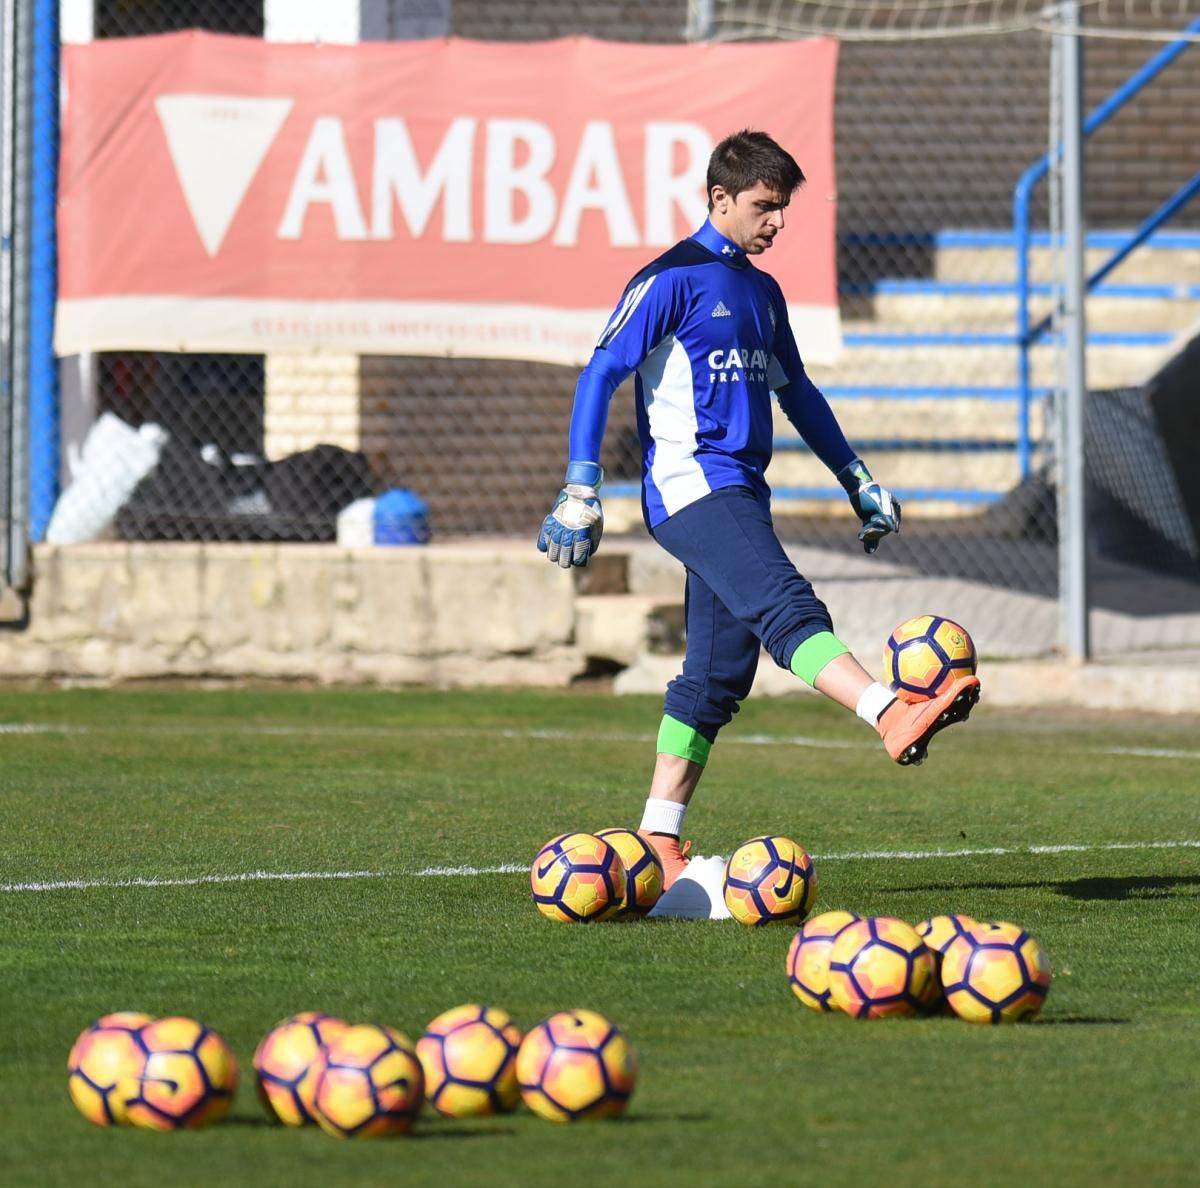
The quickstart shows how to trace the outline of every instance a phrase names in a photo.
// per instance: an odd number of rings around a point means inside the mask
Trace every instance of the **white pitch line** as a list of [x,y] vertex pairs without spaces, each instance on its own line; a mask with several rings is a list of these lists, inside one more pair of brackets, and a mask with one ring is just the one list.
[[350,880],[392,877],[396,872],[363,870],[322,872],[318,871],[272,872],[259,870],[247,872],[180,877],[137,876],[125,879],[75,879],[22,883],[0,884],[0,892],[11,892],[73,890],[85,890],[103,888],[146,888],[175,887],[268,881]]
[[[218,732],[225,736],[278,737],[461,738],[494,737],[512,740],[582,742],[592,744],[631,743],[653,743],[658,735],[651,733],[590,733],[553,729],[404,727],[237,726],[211,730],[201,727],[152,727],[137,731],[122,727],[112,730],[56,724],[28,723],[0,723],[0,734],[45,734],[134,733],[175,737],[206,736]],[[722,746],[790,746],[815,749],[842,750],[877,750],[878,742],[823,738],[802,735],[728,734],[721,739]],[[1200,761],[1200,750],[1163,747],[1116,747],[1072,748],[1070,754]]]
[[1158,747],[1111,747],[1095,752],[1100,754],[1118,756],[1132,756],[1136,757],[1184,759],[1200,760],[1200,752],[1181,749]]
[[[143,876],[124,879],[76,879],[0,884],[0,893],[22,893],[70,890],[161,888],[258,882],[293,882],[327,880],[360,880],[394,878],[465,877],[522,873],[528,869],[527,864],[506,863],[487,867],[457,866],[436,866],[407,871],[393,870],[302,871],[286,872],[255,871],[182,877]],[[980,856],[1044,855],[1050,854],[1115,851],[1200,849],[1200,840],[1165,840],[1085,844],[1053,844],[1022,847],[998,847],[949,850],[901,851],[862,851],[812,855],[818,861],[900,861],[962,858]]]
[[953,859],[980,856],[1019,856],[1135,850],[1200,849],[1200,840],[1180,840],[1176,841],[1145,841],[1090,844],[1052,844],[1011,847],[966,848],[951,850],[902,851],[864,851],[822,855],[814,854],[812,858],[824,861],[853,860],[922,860],[946,858]]
[[524,871],[529,867],[522,865],[505,864],[497,866],[480,868],[462,867],[429,867],[414,871],[381,870],[311,871],[273,872],[260,870],[246,872],[180,877],[139,876],[125,879],[75,879],[20,883],[0,884],[0,892],[9,893],[73,890],[179,887],[257,882],[291,882],[329,880],[360,880],[402,877],[435,877],[476,876]]
[[87,728],[82,728],[56,724],[26,723],[0,723],[0,734],[18,734],[29,735],[66,733],[73,734],[87,732]]

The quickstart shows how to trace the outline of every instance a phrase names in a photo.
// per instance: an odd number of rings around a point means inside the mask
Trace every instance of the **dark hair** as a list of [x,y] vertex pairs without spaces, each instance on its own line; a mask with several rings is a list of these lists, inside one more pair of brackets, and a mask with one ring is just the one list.
[[725,137],[713,150],[708,165],[706,183],[710,211],[712,207],[711,193],[714,187],[720,185],[732,198],[762,182],[787,199],[805,180],[802,170],[792,156],[764,132],[745,129]]

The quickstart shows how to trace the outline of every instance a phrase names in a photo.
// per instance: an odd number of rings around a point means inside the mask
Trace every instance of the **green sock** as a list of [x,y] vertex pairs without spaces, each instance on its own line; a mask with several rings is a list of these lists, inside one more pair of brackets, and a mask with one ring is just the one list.
[[790,663],[790,670],[808,685],[815,687],[816,680],[822,670],[834,659],[849,652],[848,647],[830,631],[821,631],[807,638],[793,652]]
[[694,729],[668,715],[664,715],[658,732],[657,747],[658,752],[677,756],[699,764],[702,768],[707,763],[712,744]]

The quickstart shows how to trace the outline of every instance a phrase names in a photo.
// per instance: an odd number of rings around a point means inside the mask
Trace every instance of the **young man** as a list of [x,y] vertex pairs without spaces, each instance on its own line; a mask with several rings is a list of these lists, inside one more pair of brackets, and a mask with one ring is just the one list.
[[566,482],[541,530],[537,546],[560,566],[586,565],[602,535],[600,448],[612,392],[636,370],[637,418],[643,453],[642,505],[650,535],[686,567],[686,652],[681,673],[667,688],[653,776],[641,827],[663,859],[668,886],[684,868],[687,847],[679,848],[683,818],[718,733],[750,691],[761,647],[779,664],[877,729],[891,758],[901,765],[921,763],[934,733],[967,718],[980,693],[977,677],[961,680],[929,702],[907,705],[865,671],[833,633],[829,612],[788,558],[774,533],[764,472],[772,452],[771,392],[805,441],[843,485],[862,524],[858,537],[872,554],[883,535],[900,530],[900,502],[873,478],[846,440],[825,398],[804,373],[779,285],[749,259],[768,251],[785,225],[784,212],[804,176],[794,159],[765,133],[747,130],[730,135],[715,148],[708,167],[709,218],[697,232],[652,262],[632,279],[578,381],[570,426]]

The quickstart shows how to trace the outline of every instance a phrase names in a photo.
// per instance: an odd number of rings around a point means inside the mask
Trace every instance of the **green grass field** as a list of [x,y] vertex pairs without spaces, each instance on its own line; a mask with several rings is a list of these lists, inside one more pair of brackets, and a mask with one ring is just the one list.
[[[1056,717],[979,709],[970,723],[941,737],[922,769],[896,770],[860,722],[814,698],[750,702],[719,745],[687,823],[699,853],[724,853],[762,831],[791,835],[815,856],[818,906],[917,919],[951,910],[1024,924],[1049,952],[1055,979],[1044,1013],[1032,1024],[992,1029],[947,1018],[866,1022],[808,1012],[791,997],[783,967],[792,929],[678,921],[572,927],[545,922],[532,907],[525,873],[426,873],[430,868],[523,866],[552,834],[639,821],[661,703],[598,693],[7,690],[0,693],[0,1094],[4,1118],[0,1183],[22,1185],[738,1185],[1173,1185],[1196,1184],[1200,1154],[1200,721]],[[503,1005],[526,1027],[559,1008],[589,1006],[618,1021],[639,1051],[642,1074],[626,1119],[559,1127],[526,1113],[464,1123],[424,1116],[410,1138],[345,1143],[268,1124],[245,1072],[258,1037],[281,1017],[307,1008],[396,1026],[416,1037],[433,1014],[472,999]],[[65,1057],[76,1033],[97,1015],[119,1008],[199,1016],[231,1040],[244,1071],[231,1119],[206,1131],[171,1134],[92,1128],[66,1096]],[[290,879],[233,878],[251,872],[305,875]]]

